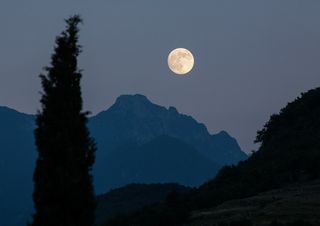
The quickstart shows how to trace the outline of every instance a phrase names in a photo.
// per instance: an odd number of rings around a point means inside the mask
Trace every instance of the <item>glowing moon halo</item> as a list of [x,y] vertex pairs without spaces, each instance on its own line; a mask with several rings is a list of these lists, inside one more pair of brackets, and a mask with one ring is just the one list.
[[171,51],[168,57],[168,65],[170,69],[170,70],[179,75],[184,75],[190,72],[192,69],[194,65],[194,58],[192,53],[188,50],[184,48],[178,48]]

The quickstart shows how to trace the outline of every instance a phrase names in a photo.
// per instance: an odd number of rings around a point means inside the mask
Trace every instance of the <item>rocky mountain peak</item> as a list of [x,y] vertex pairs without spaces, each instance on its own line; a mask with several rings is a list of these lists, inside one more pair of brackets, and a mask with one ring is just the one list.
[[121,95],[116,99],[116,103],[114,104],[126,104],[133,103],[138,104],[136,103],[143,104],[151,104],[151,103],[147,97],[141,94],[136,94],[132,95],[124,94],[126,95]]
[[136,94],[132,95],[122,95],[117,98],[115,103],[109,108],[109,110],[118,114],[128,114],[126,113],[132,114],[143,117],[147,116],[145,115],[150,115],[150,113],[155,113],[159,111],[164,110],[165,108],[152,103],[146,96],[139,94]]

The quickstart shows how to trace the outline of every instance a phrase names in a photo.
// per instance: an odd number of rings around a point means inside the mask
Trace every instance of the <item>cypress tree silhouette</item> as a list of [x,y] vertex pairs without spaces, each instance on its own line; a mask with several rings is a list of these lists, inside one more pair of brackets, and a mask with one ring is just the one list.
[[81,51],[81,47],[78,43],[78,26],[82,21],[78,14],[66,20],[66,29],[56,39],[56,44],[54,49],[54,53],[51,58],[51,66],[46,68],[45,67],[46,75],[40,75],[42,82],[43,93],[41,98],[42,110],[37,114],[35,134],[36,142],[38,153],[38,157],[34,174],[34,190],[33,197],[36,211],[33,217],[32,226],[92,226],[94,222],[95,198],[91,172],[95,157],[95,144],[88,131],[86,125],[88,112],[82,112],[82,103],[80,83],[81,77],[81,72],[78,68],[77,63],[77,57]]

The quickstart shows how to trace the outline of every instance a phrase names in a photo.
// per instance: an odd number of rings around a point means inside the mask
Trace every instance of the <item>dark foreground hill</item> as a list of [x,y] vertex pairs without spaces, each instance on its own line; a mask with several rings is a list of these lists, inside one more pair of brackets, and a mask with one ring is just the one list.
[[[188,221],[183,224],[185,226],[316,226],[320,225],[320,181],[316,180],[311,182],[298,183],[289,185],[282,188],[272,190],[265,192],[246,198],[230,200],[211,208],[196,210],[191,211],[188,217]],[[139,210],[130,216],[131,223],[137,220],[147,222],[148,216],[151,223],[150,215],[162,210],[159,210],[159,203],[157,207],[151,206]],[[100,220],[98,225],[128,225],[123,222],[127,219],[120,216],[119,218],[115,218],[108,224],[103,224]],[[162,207],[166,204],[165,198],[160,200]],[[155,222],[147,225],[160,225]],[[163,222],[163,225],[172,225],[169,223]],[[131,209],[128,214],[137,209]],[[107,203],[106,199],[101,203]],[[128,199],[129,205],[132,201]],[[108,215],[108,210],[104,211]],[[174,215],[178,210],[174,210]],[[107,220],[110,218],[105,218],[102,220]],[[153,198],[147,195],[146,197]],[[121,209],[126,211],[126,208]]]
[[[125,95],[118,98],[115,104],[106,111],[102,112],[96,116],[90,118],[89,125],[90,130],[97,142],[98,148],[96,162],[94,169],[94,181],[97,193],[100,194],[112,189],[132,183],[144,183],[177,182],[190,186],[198,185],[211,178],[217,173],[219,167],[229,162],[233,163],[247,157],[240,148],[235,139],[225,132],[214,135],[210,135],[204,125],[199,123],[191,117],[179,113],[172,107],[168,109],[151,103],[147,98],[141,95]],[[0,226],[10,226],[25,225],[32,211],[32,179],[36,156],[33,134],[35,116],[21,113],[5,107],[0,107]]]
[[135,211],[145,206],[164,201],[169,194],[174,192],[185,193],[190,191],[190,188],[176,184],[172,183],[170,184],[131,184],[126,186],[122,188],[115,189],[105,194],[98,196],[98,202],[96,214],[96,225],[100,225],[104,222],[111,218],[121,214],[127,214]]
[[277,114],[272,116],[261,131],[258,131],[257,139],[256,141],[262,143],[259,151],[253,154],[248,160],[241,162],[235,167],[226,167],[221,170],[216,178],[208,183],[200,187],[199,197],[198,201],[202,199],[202,194],[210,195],[211,199],[205,198],[198,204],[201,206],[209,206],[231,198],[239,198],[252,195],[267,190],[281,187],[291,183],[302,182],[319,178],[320,170],[320,88],[318,88],[304,93],[294,101],[290,103]]
[[190,221],[186,226],[209,226],[217,224],[220,225],[241,222],[247,222],[247,226],[253,225],[257,225],[261,226],[266,225],[272,225],[276,220],[278,223],[289,224],[297,221],[296,226],[303,226],[303,224],[298,224],[299,221],[306,221],[315,226],[320,224],[320,180],[310,182],[300,183],[285,186],[284,188],[276,189],[265,192],[246,198],[227,201],[215,207],[207,209],[191,212]]
[[[319,208],[319,193],[320,165],[320,87],[304,93],[294,101],[290,103],[277,114],[272,116],[262,130],[258,132],[257,141],[261,143],[260,149],[248,159],[234,166],[225,166],[214,179],[204,184],[189,195],[184,195],[173,203],[161,203],[156,206],[149,207],[128,216],[115,219],[104,225],[113,226],[152,226],[203,225],[215,225],[218,221],[217,217],[228,221],[228,213],[231,221],[235,214],[241,213],[245,209],[254,207],[244,204],[238,204],[251,202],[260,207],[246,215],[248,221],[241,223],[234,223],[235,226],[246,225],[251,225],[250,221],[259,221],[264,219],[260,214],[267,216],[269,222],[276,220],[296,220],[308,221],[311,215],[313,223],[320,219],[318,212],[313,212]],[[285,192],[289,195],[288,199],[284,198]],[[305,225],[299,222],[292,225]],[[192,225],[193,220],[200,220]],[[264,225],[261,221],[257,226]],[[314,185],[307,184],[316,181]],[[287,189],[294,189],[291,193]],[[276,202],[280,198],[283,202]],[[301,198],[299,192],[301,187]],[[285,206],[282,210],[281,204]],[[269,191],[269,193],[259,194]],[[290,204],[295,210],[291,209]],[[270,193],[272,196],[270,201]]]

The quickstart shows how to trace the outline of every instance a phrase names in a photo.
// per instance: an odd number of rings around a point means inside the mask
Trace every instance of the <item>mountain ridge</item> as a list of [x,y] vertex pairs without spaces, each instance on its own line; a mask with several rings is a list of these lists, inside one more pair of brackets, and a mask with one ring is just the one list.
[[[182,140],[198,149],[203,154],[208,157],[213,161],[221,165],[232,164],[247,158],[247,156],[241,149],[238,143],[226,132],[214,134],[210,134],[204,124],[199,122],[190,116],[179,113],[175,107],[166,108],[162,106],[153,103],[146,97],[140,94],[136,94],[134,95],[123,95],[119,96],[113,105],[109,109],[97,114],[91,122],[97,128],[104,124],[108,125],[111,129],[113,133],[117,133],[117,136],[114,136],[114,142],[121,136],[127,136],[128,143],[134,140],[140,143],[149,141],[156,136],[163,135],[168,135]],[[229,142],[233,143],[232,152],[228,154],[224,153],[227,150],[220,147]],[[213,140],[217,138],[219,139],[223,137],[225,141],[219,145],[215,145]],[[130,131],[130,134],[125,135],[118,131],[118,127],[126,128],[126,131]],[[130,120],[123,122],[123,118],[129,116]],[[145,135],[142,137],[135,137],[136,133]],[[100,118],[113,118],[113,120],[107,121]],[[102,148],[113,149],[112,144],[111,146]],[[116,122],[118,126],[112,126]],[[99,136],[96,136],[98,140],[99,144]],[[95,132],[93,129],[93,135]]]
[[126,216],[120,216],[108,222],[103,226],[120,226],[133,225],[146,226],[211,225],[254,225],[258,226],[285,225],[319,225],[320,216],[318,211],[320,200],[320,138],[320,87],[301,94],[294,101],[290,102],[276,114],[272,115],[269,120],[257,134],[256,142],[261,144],[259,150],[255,152],[247,159],[235,165],[223,167],[214,179],[205,183],[177,202],[175,206],[159,204],[147,207]]
[[[126,156],[116,152],[128,146],[127,152],[140,150],[149,151],[143,145],[162,135],[166,135],[179,141],[175,147],[179,149],[191,146],[188,156],[198,156],[198,166],[193,166],[190,160],[187,165],[180,165],[186,169],[185,175],[192,175],[192,170],[197,173],[187,179],[183,179],[183,171],[176,170],[178,178],[174,182],[189,181],[187,185],[197,186],[202,182],[214,176],[221,165],[215,163],[202,153],[198,153],[198,148],[186,141],[193,136],[198,136],[197,141],[204,133],[207,140],[212,139],[205,126],[199,123],[190,116],[182,115],[173,107],[166,108],[152,103],[144,95],[125,95],[119,97],[111,107],[97,115],[90,118],[88,125],[92,135],[97,142],[98,148],[96,162],[93,170],[95,187],[98,194],[107,191],[112,188],[120,187],[129,183],[139,182],[143,183],[154,182],[170,182],[163,180],[170,174],[167,170],[165,174],[158,174],[159,181],[149,181],[140,177],[139,181],[135,181],[136,177],[134,175],[126,180],[119,179],[123,171],[130,172],[120,164]],[[0,208],[6,217],[0,220],[0,224],[4,226],[13,226],[20,225],[28,219],[32,208],[32,178],[36,156],[36,148],[34,144],[33,132],[35,125],[35,115],[22,113],[8,107],[0,107],[0,144],[7,144],[6,148],[2,145],[0,150],[3,157],[0,161],[0,183],[6,183],[0,186],[0,199],[4,201],[0,204]],[[171,147],[172,143],[168,142],[162,148],[170,150],[174,153],[179,153]],[[111,181],[105,176],[111,172],[115,172],[115,180]],[[133,161],[144,155],[131,153]],[[110,153],[115,153],[117,159],[109,160]],[[153,117],[159,110],[165,117]],[[198,130],[194,133],[185,133],[194,127]],[[143,168],[144,164],[140,164],[140,168],[134,168],[147,172],[148,170]],[[170,159],[170,152],[157,151],[163,153]],[[180,161],[180,155],[174,154],[176,161]],[[189,135],[186,139],[181,139],[185,134]],[[15,224],[12,220],[20,216]],[[225,134],[228,141],[233,141]],[[115,168],[110,169],[111,162]],[[160,131],[156,128],[160,124]],[[154,145],[148,149],[155,149]],[[166,157],[162,159],[164,165]],[[241,151],[240,147],[235,151]],[[176,134],[180,136],[170,136]],[[184,128],[179,129],[180,125]],[[152,161],[153,157],[149,155]]]

